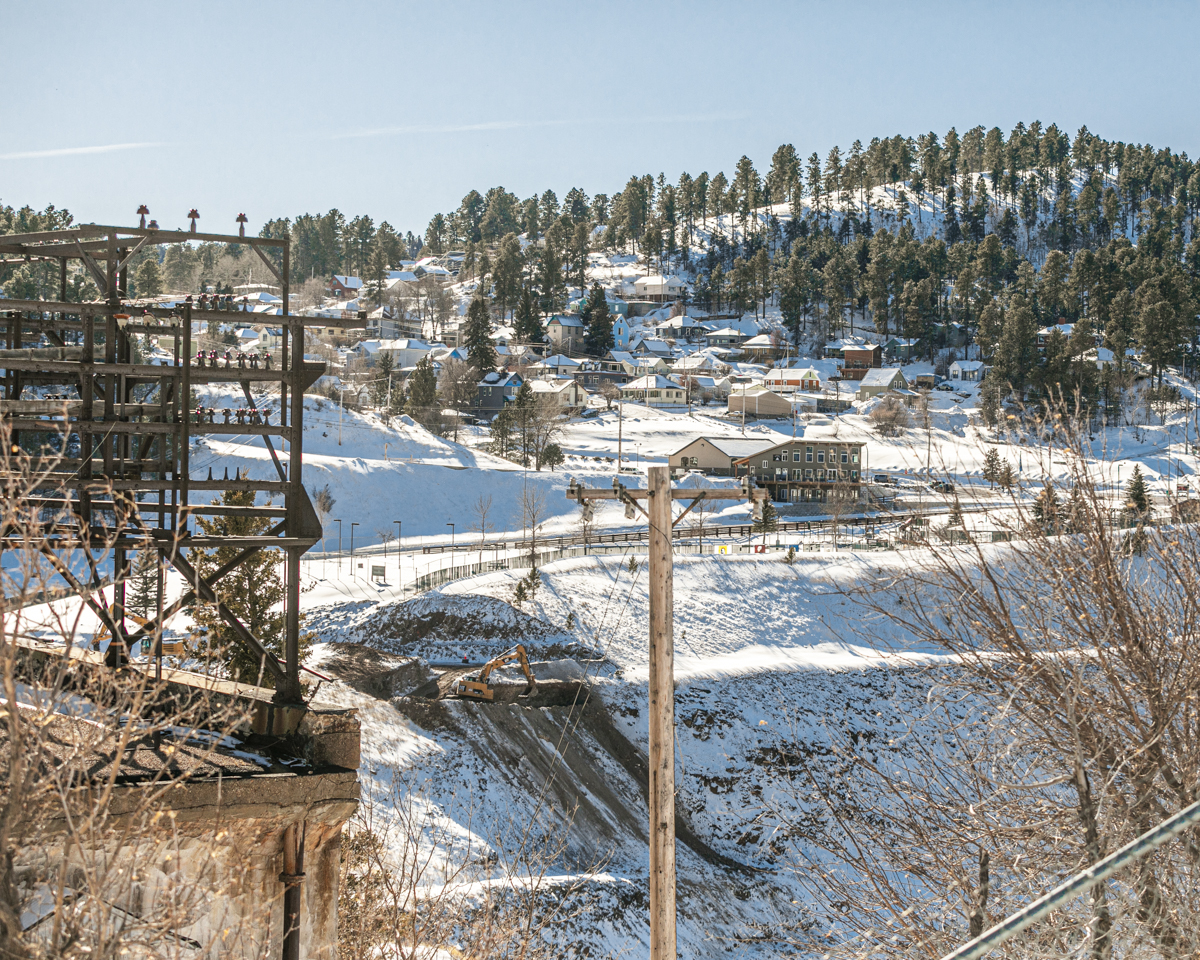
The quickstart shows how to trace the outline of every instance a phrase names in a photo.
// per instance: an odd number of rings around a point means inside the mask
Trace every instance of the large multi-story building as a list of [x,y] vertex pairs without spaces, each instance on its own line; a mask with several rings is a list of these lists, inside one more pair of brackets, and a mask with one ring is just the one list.
[[867,474],[867,452],[865,443],[828,438],[797,438],[768,448],[737,461],[756,484],[767,488],[775,502],[827,502],[831,499],[860,500],[865,490],[863,485]]

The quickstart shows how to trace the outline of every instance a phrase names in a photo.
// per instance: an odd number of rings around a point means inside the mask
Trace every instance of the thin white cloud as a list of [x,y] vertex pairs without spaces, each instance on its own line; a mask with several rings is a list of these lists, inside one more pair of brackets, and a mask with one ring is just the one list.
[[332,140],[359,139],[398,135],[462,133],[585,125],[601,123],[620,123],[624,125],[678,124],[735,121],[745,119],[746,114],[713,114],[709,115],[686,115],[631,118],[589,118],[521,121],[515,120],[500,120],[471,123],[436,125],[408,125],[373,128],[332,135]]
[[0,154],[0,161],[6,161],[49,158],[80,155],[108,153],[118,151],[155,147],[163,145],[156,142],[131,142],[123,143],[51,149]]

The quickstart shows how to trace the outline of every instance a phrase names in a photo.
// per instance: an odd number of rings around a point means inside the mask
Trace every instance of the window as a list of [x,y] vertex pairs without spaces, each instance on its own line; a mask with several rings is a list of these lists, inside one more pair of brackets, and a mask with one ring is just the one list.
[[801,455],[799,449],[793,451],[793,462],[797,462],[797,463],[801,461]]
[[857,481],[859,478],[859,473],[855,470],[850,471],[850,476],[851,480]]
[[768,466],[768,461],[764,460],[762,462],[762,466],[765,470]]
[[805,478],[808,480],[812,480],[813,476],[813,470],[810,468],[805,470]]
[[853,452],[851,455],[851,463],[859,463],[859,456],[858,452]]
[[805,455],[806,462],[813,463],[813,450],[812,446],[807,446],[806,449],[806,457]]
[[825,470],[819,467],[816,472],[816,479],[819,481],[823,480],[825,476]]
[[817,452],[817,463],[825,463],[825,450],[821,450]]
[[848,452],[844,450],[841,453],[841,463],[846,464],[848,461]]

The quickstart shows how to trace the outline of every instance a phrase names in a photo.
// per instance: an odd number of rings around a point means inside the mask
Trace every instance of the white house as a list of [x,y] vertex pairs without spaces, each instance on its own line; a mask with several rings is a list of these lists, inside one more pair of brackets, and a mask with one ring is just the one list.
[[649,406],[657,406],[680,405],[686,402],[684,387],[675,381],[657,374],[651,374],[633,380],[621,386],[622,399],[644,403]]
[[376,350],[377,354],[387,353],[391,355],[395,367],[400,369],[414,366],[424,357],[430,354],[432,348],[426,342],[416,339],[390,339],[380,341]]
[[688,288],[686,281],[676,276],[647,275],[634,279],[634,295],[641,299],[655,300],[661,302],[678,299],[687,296]]
[[986,374],[987,368],[983,361],[973,360],[960,360],[950,364],[950,379],[971,382],[977,382],[983,380]]
[[573,379],[536,379],[527,382],[536,397],[547,396],[555,398],[559,406],[565,412],[581,410],[586,407],[589,395],[586,389],[577,381]]

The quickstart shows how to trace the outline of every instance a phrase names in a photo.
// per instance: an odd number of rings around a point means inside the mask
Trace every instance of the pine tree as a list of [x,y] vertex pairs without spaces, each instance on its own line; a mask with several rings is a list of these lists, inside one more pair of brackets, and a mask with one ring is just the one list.
[[468,350],[468,360],[479,372],[481,376],[494,370],[496,365],[496,352],[491,336],[491,316],[486,300],[481,296],[475,296],[469,305],[466,316],[465,345]]
[[984,479],[988,481],[990,486],[997,482],[1001,468],[1001,459],[997,450],[993,447],[988,449],[984,457],[982,475]]
[[1047,534],[1056,532],[1059,524],[1059,504],[1056,491],[1052,483],[1047,482],[1033,504],[1033,515],[1040,529]]
[[753,531],[759,533],[767,533],[775,531],[778,525],[778,512],[769,498],[762,501],[762,508],[761,515],[754,520],[752,526]]
[[126,594],[126,606],[133,613],[143,618],[149,618],[157,608],[158,550],[143,549],[138,551],[128,584]]
[[596,357],[605,356],[613,347],[614,343],[612,321],[608,308],[605,291],[597,281],[592,288],[588,298],[588,324],[585,336],[585,351],[590,355]]
[[163,285],[162,272],[157,261],[154,257],[149,257],[140,264],[135,275],[135,291],[137,296],[143,298],[152,298],[161,294]]
[[1150,510],[1150,502],[1147,486],[1139,465],[1135,465],[1133,473],[1126,489],[1126,513],[1131,520],[1142,521],[1148,517]]
[[[285,619],[281,606],[285,593],[279,566],[279,554],[272,550],[262,550],[240,564],[215,583],[217,594],[224,606],[234,613],[264,647],[282,659],[284,655]],[[224,662],[232,680],[269,686],[274,682],[253,653],[246,648],[218,613],[215,606],[198,601],[193,610],[193,619],[211,654]],[[265,535],[272,524],[271,518],[243,515],[196,518],[201,533],[207,536],[250,537]],[[242,551],[240,547],[228,546],[211,551],[192,551],[190,558],[200,575],[207,578]],[[256,492],[228,490],[215,503],[228,506],[249,507],[254,505]],[[299,653],[303,662],[310,640],[302,635]]]
[[515,334],[518,342],[528,344],[541,344],[545,339],[545,333],[540,319],[537,314],[530,286],[526,284],[523,287],[517,309],[515,327]]
[[414,418],[423,423],[429,422],[436,410],[437,379],[431,360],[426,356],[419,360],[414,371],[410,376],[408,382],[409,386],[407,408]]

